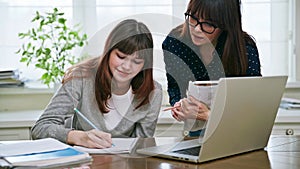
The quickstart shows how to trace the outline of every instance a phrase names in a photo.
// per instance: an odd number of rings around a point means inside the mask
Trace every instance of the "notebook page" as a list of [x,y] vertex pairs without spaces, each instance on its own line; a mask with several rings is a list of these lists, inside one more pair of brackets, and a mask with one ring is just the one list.
[[15,141],[11,143],[4,142],[0,144],[0,157],[4,157],[18,155],[28,154],[44,152],[52,151],[57,150],[61,150],[70,147],[70,146],[52,138],[44,138],[46,139],[33,140],[19,141]]
[[139,138],[112,138],[112,143],[113,141],[114,146],[110,148],[101,149],[93,148],[88,148],[80,146],[74,146],[74,148],[79,150],[82,151],[86,152],[90,154],[115,154],[126,153],[130,153],[131,151],[134,147],[138,139]]

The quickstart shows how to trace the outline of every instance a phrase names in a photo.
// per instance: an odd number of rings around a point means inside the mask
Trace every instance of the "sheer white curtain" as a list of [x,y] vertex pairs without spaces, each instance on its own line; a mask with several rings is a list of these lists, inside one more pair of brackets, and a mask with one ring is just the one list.
[[290,43],[292,40],[292,27],[290,17],[292,17],[291,13],[290,4],[293,1],[287,0],[242,0],[243,6],[243,22],[244,30],[253,35],[257,41],[258,48],[260,53],[260,58],[262,66],[262,74],[266,76],[267,75],[287,75],[292,72],[288,68],[292,66],[290,60],[292,56],[291,55]]

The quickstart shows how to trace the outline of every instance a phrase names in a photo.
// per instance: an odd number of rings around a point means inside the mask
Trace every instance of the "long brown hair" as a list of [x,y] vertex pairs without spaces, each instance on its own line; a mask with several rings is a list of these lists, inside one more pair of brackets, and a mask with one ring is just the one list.
[[[123,53],[130,55],[136,52],[139,58],[144,59],[144,65],[141,71],[132,79],[131,84],[133,92],[138,101],[138,103],[135,108],[138,108],[148,103],[149,103],[150,92],[154,89],[153,70],[153,41],[152,36],[149,30],[146,25],[142,23],[132,19],[128,19],[122,21],[114,27],[108,36],[106,40],[103,53],[101,57],[93,58],[86,61],[70,68],[69,71],[76,70],[73,68],[79,68],[86,70],[92,70],[96,68],[95,85],[95,95],[96,101],[98,105],[99,110],[103,113],[108,113],[109,111],[108,99],[111,98],[111,88],[113,75],[109,67],[109,62],[110,54],[112,50],[117,49]],[[80,75],[84,77],[88,75],[84,73]],[[64,80],[69,80],[66,75],[66,79]]]
[[[250,44],[255,46],[254,40],[252,37],[242,30],[241,13],[241,0],[190,0],[187,9],[186,13],[189,13],[199,18],[203,18],[210,21],[223,31],[218,40],[218,43],[223,43],[223,53],[221,57],[226,76],[232,76],[245,75],[248,65],[248,59],[246,53],[246,42]],[[190,36],[188,24],[186,22],[181,30],[181,37],[190,40]]]

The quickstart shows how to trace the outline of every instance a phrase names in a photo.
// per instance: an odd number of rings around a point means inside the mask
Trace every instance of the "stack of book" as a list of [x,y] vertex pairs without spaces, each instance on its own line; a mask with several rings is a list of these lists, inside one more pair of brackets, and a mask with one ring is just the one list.
[[89,168],[90,163],[91,165],[92,157],[88,153],[77,150],[72,147],[57,140],[50,138],[35,140],[22,141],[6,142],[5,141],[0,143],[0,168],[64,168],[81,167],[85,166]]
[[289,109],[300,109],[300,99],[291,98],[287,98],[285,97],[283,98],[282,99],[280,104],[280,108]]
[[18,86],[23,85],[23,81],[20,80],[19,73],[18,69],[0,69],[0,87],[7,86]]

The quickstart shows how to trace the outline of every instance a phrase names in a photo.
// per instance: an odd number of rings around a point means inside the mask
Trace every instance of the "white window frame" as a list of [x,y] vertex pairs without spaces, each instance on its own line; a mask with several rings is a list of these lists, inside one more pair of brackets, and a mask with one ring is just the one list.
[[[300,1],[296,0],[289,0],[289,9],[292,9],[289,17],[290,21],[288,22],[291,29],[289,35],[290,35],[289,40],[289,53],[288,68],[289,82],[287,87],[300,87],[300,48],[297,48],[297,43],[299,47],[300,41],[300,20],[300,5]],[[93,25],[97,19],[96,13],[96,9],[92,10],[91,11],[92,7],[96,5],[96,0],[73,0],[73,23],[77,23],[79,22],[83,25]],[[183,12],[185,11],[188,0],[172,0],[172,15],[177,18],[183,18]],[[97,31],[97,27],[91,26],[84,26],[82,30],[90,35],[90,36]],[[267,0],[277,2],[281,0]],[[241,0],[243,5],[243,1],[247,0]],[[175,24],[175,21],[172,23]],[[1,69],[1,64],[0,67]]]
[[298,0],[294,0],[295,2],[295,6],[297,10],[293,10],[295,11],[295,17],[294,21],[296,22],[295,25],[294,32],[295,41],[293,46],[295,54],[295,60],[294,64],[296,65],[295,72],[296,81],[300,83],[300,47],[299,49],[300,41],[300,1]]

